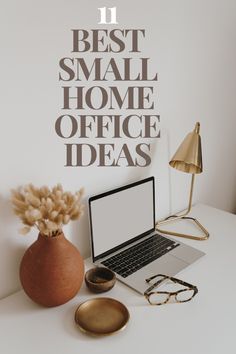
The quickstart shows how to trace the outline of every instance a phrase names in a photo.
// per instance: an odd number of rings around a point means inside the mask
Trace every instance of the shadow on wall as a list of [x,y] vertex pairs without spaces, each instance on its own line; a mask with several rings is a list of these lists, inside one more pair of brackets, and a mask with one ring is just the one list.
[[1,264],[5,266],[0,268],[0,298],[7,296],[9,293],[9,288],[13,292],[20,288],[20,283],[16,265],[19,265],[22,257],[26,248],[19,235],[17,229],[18,229],[17,220],[13,213],[11,204],[10,200],[0,195],[0,254]]
[[90,256],[90,242],[89,225],[88,206],[87,208],[88,203],[88,199],[86,197],[83,202],[84,204],[84,213],[81,218],[77,221],[73,222],[71,222],[71,227],[70,231],[70,235],[65,234],[65,235],[79,250],[81,254],[84,259]]

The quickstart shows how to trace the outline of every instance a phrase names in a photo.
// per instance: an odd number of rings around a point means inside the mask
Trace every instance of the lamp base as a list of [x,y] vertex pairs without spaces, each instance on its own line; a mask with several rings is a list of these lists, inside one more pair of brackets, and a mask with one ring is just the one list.
[[[196,240],[206,240],[208,239],[210,235],[209,233],[197,219],[189,216],[180,216],[174,215],[168,217],[164,220],[160,222],[157,222],[155,226],[156,230],[163,234],[165,234],[180,237]],[[181,220],[179,219],[189,220],[193,221],[203,233],[203,235],[201,236],[196,236],[188,234],[181,233],[172,231],[164,230],[159,228],[159,225],[166,223],[175,221],[176,220]]]

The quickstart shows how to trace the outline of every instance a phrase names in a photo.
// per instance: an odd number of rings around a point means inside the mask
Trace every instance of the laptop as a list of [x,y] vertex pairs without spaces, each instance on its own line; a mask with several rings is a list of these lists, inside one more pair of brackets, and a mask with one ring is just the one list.
[[106,267],[112,270],[120,281],[143,295],[149,286],[145,280],[151,276],[159,273],[173,276],[197,260],[204,255],[204,253],[183,243],[169,237],[163,236],[155,231],[155,184],[154,177],[150,177],[131,184],[94,196],[89,199],[89,210],[91,233],[91,248],[92,260],[95,265]]

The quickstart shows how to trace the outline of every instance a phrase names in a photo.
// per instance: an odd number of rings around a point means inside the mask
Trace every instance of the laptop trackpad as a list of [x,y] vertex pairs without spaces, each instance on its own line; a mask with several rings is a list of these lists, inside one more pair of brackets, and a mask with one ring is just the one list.
[[163,257],[151,263],[138,271],[127,278],[127,284],[129,285],[138,291],[142,293],[150,286],[146,283],[145,279],[157,274],[163,274],[172,276],[176,274],[180,271],[188,266],[188,263],[185,262],[169,254],[168,254]]

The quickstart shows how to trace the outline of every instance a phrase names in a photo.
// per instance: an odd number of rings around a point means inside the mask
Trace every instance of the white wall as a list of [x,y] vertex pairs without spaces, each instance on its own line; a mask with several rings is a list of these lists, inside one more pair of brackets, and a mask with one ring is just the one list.
[[[20,1],[1,1],[0,27],[1,59],[0,73],[1,83],[0,150],[1,172],[0,195],[0,298],[19,288],[18,268],[24,249],[35,240],[36,232],[31,232],[30,236],[25,237],[19,236],[17,230],[19,225],[10,210],[9,199],[10,189],[18,185],[32,182],[37,185],[52,185],[60,181],[66,189],[75,190],[84,185],[88,196],[152,174],[158,178],[157,195],[158,217],[169,213],[169,191],[171,195],[171,206],[172,212],[186,207],[189,176],[171,170],[171,184],[169,184],[169,171],[167,162],[183,138],[194,126],[195,121],[201,121],[202,130],[204,173],[196,178],[195,199],[229,211],[235,211],[236,187],[236,162],[234,152],[236,148],[235,129],[236,102],[235,98],[236,86],[236,43],[235,39],[236,27],[236,2],[232,0],[186,0],[112,1],[79,1],[71,0],[66,2],[61,0],[39,1],[22,0]],[[58,80],[58,59],[70,54],[72,28],[97,28],[98,16],[97,7],[117,6],[119,28],[146,28],[146,38],[143,48],[144,55],[151,57],[153,67],[159,74],[157,108],[161,116],[164,137],[154,146],[152,166],[146,168],[64,168],[63,144],[54,132],[54,122],[60,111],[61,95]],[[87,215],[77,223],[72,224],[64,232],[80,249],[85,257],[89,252],[89,235]]]

